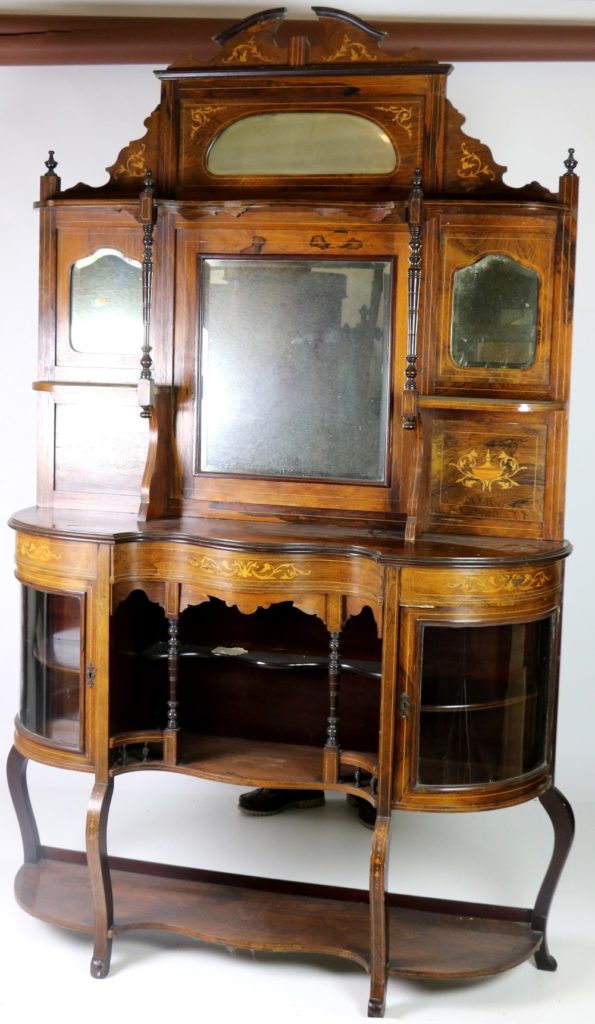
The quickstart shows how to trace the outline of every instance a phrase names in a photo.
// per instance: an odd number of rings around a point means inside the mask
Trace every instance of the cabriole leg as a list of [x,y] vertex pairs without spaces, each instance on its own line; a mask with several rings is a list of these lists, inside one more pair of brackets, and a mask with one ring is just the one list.
[[26,776],[28,760],[13,746],[8,756],[7,763],[7,779],[9,789],[19,824],[23,845],[25,863],[36,863],[40,856],[40,839],[29,795]]
[[377,816],[372,841],[370,868],[370,915],[371,937],[370,994],[368,1008],[368,1017],[384,1017],[386,993],[386,968],[388,956],[388,933],[385,902],[385,871],[389,840],[390,818]]
[[91,975],[95,978],[103,978],[108,975],[110,964],[113,927],[113,902],[111,882],[107,854],[107,824],[110,804],[113,792],[113,779],[106,783],[96,783],[92,792],[87,815],[86,836],[87,857],[94,909],[95,921],[95,939],[93,955],[90,967]]
[[550,862],[536,900],[532,916],[532,926],[543,933],[543,941],[535,956],[536,965],[539,969],[553,971],[557,966],[556,960],[549,952],[546,932],[548,915],[554,894],[574,838],[574,817],[571,806],[559,790],[553,787],[539,798],[551,821],[554,829],[554,848]]

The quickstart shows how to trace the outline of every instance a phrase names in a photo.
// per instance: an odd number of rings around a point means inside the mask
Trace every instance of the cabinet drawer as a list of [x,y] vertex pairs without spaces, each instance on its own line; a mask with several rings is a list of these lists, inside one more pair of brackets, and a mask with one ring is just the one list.
[[291,593],[300,592],[320,593],[337,592],[378,601],[382,592],[383,571],[373,560],[362,558],[315,558],[307,555],[243,551],[239,552],[193,545],[155,542],[151,543],[132,543],[115,547],[113,554],[112,578],[114,583],[135,580],[179,582],[204,588],[211,593],[223,593],[265,591],[273,593],[286,593],[289,600]]
[[561,585],[562,566],[560,562],[538,565],[524,565],[506,568],[464,569],[433,569],[429,568],[403,569],[401,579],[401,603],[406,606],[418,607],[431,606],[436,604],[459,605],[479,604],[498,605],[517,604],[520,597],[526,598],[549,599]]
[[17,574],[23,581],[34,581],[40,576],[60,577],[65,575],[88,579],[95,579],[97,574],[97,545],[92,543],[59,540],[42,536],[37,536],[19,532],[16,536],[15,547]]

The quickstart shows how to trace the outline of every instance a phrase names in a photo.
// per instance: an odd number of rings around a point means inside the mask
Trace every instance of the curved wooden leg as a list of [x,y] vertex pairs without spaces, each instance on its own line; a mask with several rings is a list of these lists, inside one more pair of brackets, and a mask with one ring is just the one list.
[[551,821],[554,829],[554,848],[550,862],[536,900],[532,915],[532,927],[543,934],[543,941],[535,956],[536,966],[542,970],[554,971],[557,966],[556,960],[549,952],[546,932],[548,915],[554,894],[574,837],[574,817],[571,806],[559,790],[553,787],[539,798]]
[[371,937],[370,994],[368,1008],[368,1017],[384,1017],[386,993],[386,967],[388,956],[388,933],[385,902],[385,869],[389,843],[390,817],[381,817],[377,816],[373,835],[370,865],[370,915]]
[[107,977],[110,965],[113,928],[113,902],[111,882],[107,854],[107,826],[109,809],[113,792],[113,779],[106,783],[96,783],[92,792],[87,814],[86,835],[87,857],[95,917],[95,938],[93,955],[90,967],[91,975],[96,979]]
[[28,760],[13,746],[8,756],[7,763],[7,779],[9,789],[19,824],[23,845],[25,863],[36,863],[40,858],[40,839],[29,795],[26,776]]

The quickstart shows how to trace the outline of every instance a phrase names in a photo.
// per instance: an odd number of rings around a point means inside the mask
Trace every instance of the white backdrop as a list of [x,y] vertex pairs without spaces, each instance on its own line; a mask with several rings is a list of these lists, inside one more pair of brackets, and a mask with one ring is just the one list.
[[[595,749],[591,737],[595,706],[591,635],[595,559],[591,537],[595,490],[593,435],[595,236],[589,227],[595,223],[595,64],[507,64],[460,64],[449,79],[448,96],[467,117],[465,129],[489,145],[497,162],[508,165],[507,182],[518,186],[534,178],[554,190],[569,146],[575,147],[581,181],[566,533],[576,549],[568,564],[563,644],[557,781],[578,811],[578,839],[553,908],[551,946],[561,963],[557,975],[542,975],[526,966],[500,979],[444,991],[392,981],[387,1016],[422,1021],[482,1021],[514,1010],[514,1021],[559,1021],[561,1008],[583,1019],[595,1006],[592,966],[595,949],[587,921],[595,898],[591,853],[595,831],[593,788]],[[0,524],[16,509],[35,503],[35,406],[30,384],[36,375],[37,215],[32,209],[48,148],[55,149],[64,188],[80,180],[99,185],[122,145],[143,133],[142,122],[158,101],[158,83],[147,66],[0,68],[1,185],[0,244],[0,344],[3,384],[0,403]],[[10,883],[21,857],[17,831],[3,786],[0,797],[0,907],[13,935],[3,928],[5,982],[0,989],[0,1012],[26,983],[32,1011],[62,1010],[65,1022],[78,1018],[77,999],[91,1000],[90,1020],[101,1012],[129,1012],[121,1002],[138,997],[147,981],[156,988],[149,1007],[137,1004],[136,1012],[164,1012],[176,983],[189,996],[198,986],[201,1000],[191,1010],[207,1020],[268,1020],[319,1019],[357,1020],[365,1016],[367,982],[355,968],[261,957],[260,968],[216,950],[195,951],[185,940],[118,939],[119,959],[108,982],[92,982],[88,976],[89,944],[32,920],[14,906]],[[240,831],[234,792],[181,778],[155,774],[119,780],[110,829],[110,849],[120,854],[365,886],[369,835],[344,814],[343,802],[334,801],[318,818],[288,817]],[[395,825],[390,877],[394,888],[488,901],[531,904],[538,876],[549,853],[550,831],[537,804],[488,815],[450,816],[402,815]],[[32,791],[46,843],[81,846],[91,777],[32,766]],[[12,532],[0,525],[0,627],[3,672],[0,690],[0,755],[7,754],[19,694],[19,590],[12,576]],[[482,4],[484,14],[595,18],[593,0],[559,2]],[[404,17],[432,16],[446,8],[451,16],[471,16],[475,2],[400,4]],[[362,17],[387,15],[393,4],[351,6]],[[19,7],[53,13],[73,12],[75,4],[26,4]],[[249,13],[253,4],[216,8],[221,17]],[[168,5],[166,14],[199,13],[193,4]],[[86,13],[114,13],[114,5],[81,4]],[[39,986],[22,980],[24,964],[38,973]],[[68,979],[68,995],[56,983],[57,976]],[[131,13],[134,5],[121,4],[118,13]],[[155,960],[163,973],[150,978]],[[297,15],[305,5],[292,4],[289,11]],[[175,945],[178,957],[166,959]]]

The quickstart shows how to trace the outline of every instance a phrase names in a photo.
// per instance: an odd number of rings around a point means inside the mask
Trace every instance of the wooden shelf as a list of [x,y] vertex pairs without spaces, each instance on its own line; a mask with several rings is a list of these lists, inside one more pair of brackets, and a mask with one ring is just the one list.
[[[281,788],[339,789],[370,797],[367,788],[358,789],[354,783],[340,782],[334,786],[323,780],[323,747],[250,740],[239,738],[189,734],[183,733],[180,738],[181,756],[178,764],[168,766],[160,761],[130,761],[124,766],[113,765],[112,772],[116,774],[127,771],[161,768],[210,780],[242,785]],[[372,775],[377,774],[377,756],[369,752],[345,751],[340,754],[341,764],[351,769],[358,766]],[[155,741],[161,737],[156,733],[130,733],[110,739],[110,747],[116,747],[120,743],[130,744]]]
[[[260,951],[321,953],[346,958],[368,970],[370,963],[370,936],[368,895],[365,891],[268,879],[110,858],[114,903],[114,935],[128,930],[150,928],[176,931],[210,943]],[[462,979],[494,974],[519,964],[534,954],[542,943],[542,934],[531,928],[529,910],[394,895],[389,896],[389,973],[412,978]],[[46,922],[80,932],[93,934],[93,905],[84,853],[42,847],[42,860],[22,865],[15,882],[16,899],[25,910]]]
[[[218,646],[214,647],[186,644],[181,644],[178,653],[178,659],[217,660],[228,660],[262,669],[294,671],[319,671],[328,669],[328,656],[312,655],[287,651],[259,650],[250,650],[239,647]],[[352,673],[379,680],[381,675],[380,662],[369,659],[351,659],[345,658],[340,661],[341,672]],[[168,645],[164,642],[159,642],[141,652],[141,656],[149,660],[168,660]]]

